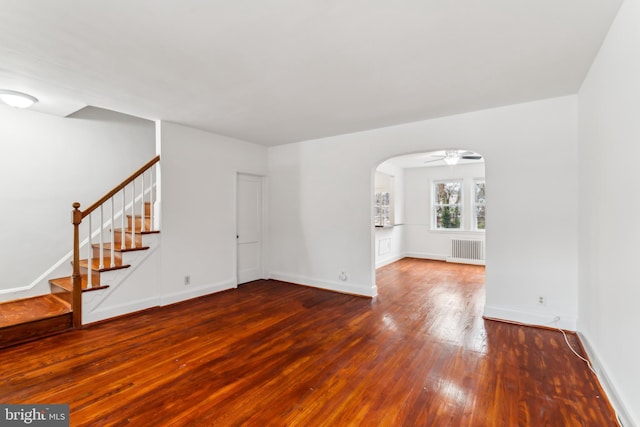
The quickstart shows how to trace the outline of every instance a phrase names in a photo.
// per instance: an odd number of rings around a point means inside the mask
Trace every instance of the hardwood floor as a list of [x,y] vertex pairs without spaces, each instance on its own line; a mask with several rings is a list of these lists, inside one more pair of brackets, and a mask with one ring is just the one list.
[[[273,281],[257,281],[225,292],[0,350],[0,403],[70,403],[72,426],[134,425],[141,426],[270,426],[616,426],[614,414],[592,372],[568,350],[561,333],[481,319],[484,300],[484,267],[406,259],[378,270],[378,297],[372,300]],[[577,347],[577,339],[570,335],[571,343]]]

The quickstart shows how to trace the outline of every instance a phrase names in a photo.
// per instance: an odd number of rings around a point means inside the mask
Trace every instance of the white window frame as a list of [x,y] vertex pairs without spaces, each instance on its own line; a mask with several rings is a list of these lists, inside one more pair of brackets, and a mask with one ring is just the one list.
[[[434,180],[431,184],[431,190],[432,194],[431,199],[431,227],[432,231],[457,232],[464,231],[464,194],[465,180],[461,178],[452,178],[450,179]],[[458,206],[460,214],[460,223],[458,228],[439,228],[437,222],[437,208],[445,206]],[[452,204],[441,204],[437,203],[437,195],[436,186],[443,183],[458,183],[460,188],[460,193],[458,199],[458,203]]]

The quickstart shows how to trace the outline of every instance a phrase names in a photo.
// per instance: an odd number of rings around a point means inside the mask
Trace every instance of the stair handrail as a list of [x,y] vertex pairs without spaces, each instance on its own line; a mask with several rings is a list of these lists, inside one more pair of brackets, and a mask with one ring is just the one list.
[[82,326],[82,286],[80,268],[80,246],[79,227],[83,219],[94,211],[153,166],[160,161],[160,155],[157,155],[122,182],[107,193],[101,198],[86,209],[81,212],[79,201],[72,204],[73,209],[72,214],[72,222],[74,230],[73,255],[72,290],[72,319],[74,328]]
[[118,185],[115,187],[96,202],[91,205],[86,209],[82,213],[82,219],[83,219],[92,212],[116,194],[142,174],[149,169],[160,160],[160,155],[158,155],[151,160]]

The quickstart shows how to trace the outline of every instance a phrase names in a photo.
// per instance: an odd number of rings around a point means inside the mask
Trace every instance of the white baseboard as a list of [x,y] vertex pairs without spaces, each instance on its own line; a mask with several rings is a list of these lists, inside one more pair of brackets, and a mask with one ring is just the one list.
[[446,257],[446,261],[452,263],[457,263],[475,265],[486,265],[486,261],[484,260],[475,260],[462,258]]
[[485,317],[528,325],[550,327],[557,327],[565,330],[576,331],[577,318],[559,314],[560,320],[554,323],[555,315],[551,314],[527,312],[522,310],[499,307],[485,306],[484,315]]
[[323,289],[337,292],[361,296],[374,297],[377,295],[377,290],[376,286],[372,286],[353,284],[342,282],[336,282],[319,280],[304,276],[293,275],[279,272],[270,272],[269,278],[276,280]]
[[396,256],[395,256],[385,259],[378,261],[375,268],[377,269],[393,263],[402,259],[406,257],[406,255],[405,254],[401,254]]
[[426,259],[442,261],[446,261],[447,256],[442,254],[429,253],[417,252],[408,252],[404,254],[405,257],[422,259]]
[[620,422],[623,427],[638,427],[640,420],[634,421],[626,408],[630,407],[628,402],[621,398],[608,375],[604,364],[587,337],[582,333],[578,331],[578,335],[583,346],[594,369],[597,373],[598,378],[609,400],[617,414]]
[[468,264],[477,265],[485,265],[487,261],[483,260],[475,260],[455,258],[449,256],[445,254],[428,253],[418,252],[408,252],[403,255],[406,257],[421,259],[426,259],[456,263]]
[[195,287],[182,291],[174,292],[160,296],[160,305],[163,306],[187,300],[230,289],[237,288],[237,281],[233,278],[219,282]]
[[154,296],[125,304],[113,306],[101,310],[91,311],[83,311],[82,316],[82,321],[83,325],[92,323],[132,313],[150,308],[160,306],[160,297]]
[[[156,295],[131,302],[90,310],[83,310],[83,324],[88,324],[132,313],[154,307],[167,305],[226,290],[237,287],[235,280],[231,279],[219,283],[195,287],[186,291],[176,292],[165,295]],[[83,294],[84,298],[96,298],[96,293],[105,291],[97,291]],[[87,302],[83,304],[88,309],[91,303]]]

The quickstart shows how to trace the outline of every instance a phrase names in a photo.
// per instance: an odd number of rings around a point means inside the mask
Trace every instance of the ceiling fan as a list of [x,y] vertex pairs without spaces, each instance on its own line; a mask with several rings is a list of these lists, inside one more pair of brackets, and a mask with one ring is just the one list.
[[430,163],[440,161],[444,161],[448,165],[452,166],[458,163],[458,161],[462,159],[469,160],[478,160],[482,159],[482,156],[470,151],[454,150],[446,150],[441,154],[434,154],[429,157],[438,157],[433,160],[428,160],[423,163]]

